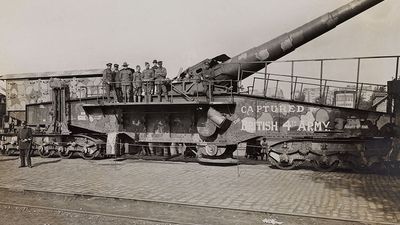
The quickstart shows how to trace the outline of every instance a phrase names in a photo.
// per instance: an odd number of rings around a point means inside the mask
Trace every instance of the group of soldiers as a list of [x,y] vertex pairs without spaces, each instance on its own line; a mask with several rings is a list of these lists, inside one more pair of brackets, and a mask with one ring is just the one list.
[[106,63],[107,68],[103,72],[103,87],[105,91],[105,96],[109,102],[113,96],[113,102],[142,102],[142,96],[144,96],[144,101],[148,102],[152,100],[152,95],[157,94],[161,103],[163,94],[165,98],[168,102],[168,94],[167,89],[168,79],[166,78],[167,74],[167,70],[163,65],[162,61],[153,60],[153,65],[151,68],[149,62],[145,62],[145,68],[142,72],[140,65],[137,65],[135,69],[129,68],[129,64],[125,61],[122,65],[123,69],[119,70],[119,65],[115,63],[112,69],[112,63]]

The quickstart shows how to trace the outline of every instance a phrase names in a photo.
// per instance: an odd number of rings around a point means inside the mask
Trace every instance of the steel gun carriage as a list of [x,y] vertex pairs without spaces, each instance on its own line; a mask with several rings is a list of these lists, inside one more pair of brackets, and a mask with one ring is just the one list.
[[[10,118],[7,122],[10,132],[3,135],[2,147],[6,152],[11,150],[16,146],[12,142],[13,131],[10,127],[11,121],[27,120],[29,125],[38,127],[36,141],[39,152],[45,158],[57,152],[61,157],[68,158],[78,152],[84,159],[91,159],[112,156],[119,156],[126,153],[173,157],[180,154],[194,154],[198,161],[204,163],[238,163],[233,153],[244,148],[248,151],[260,148],[259,140],[265,137],[269,161],[278,168],[290,169],[310,161],[316,169],[326,171],[333,170],[342,163],[357,169],[388,163],[395,166],[400,157],[399,150],[394,148],[393,144],[398,138],[396,131],[399,117],[393,109],[398,106],[399,95],[390,89],[386,93],[386,86],[379,92],[384,96],[370,109],[359,109],[359,105],[363,84],[357,81],[353,92],[356,104],[350,108],[327,103],[329,88],[328,79],[318,79],[320,101],[311,103],[298,99],[299,87],[306,83],[297,82],[298,76],[290,75],[290,99],[283,99],[277,96],[279,80],[272,79],[266,68],[271,63],[351,18],[383,1],[381,0],[355,0],[296,29],[231,58],[223,54],[211,59],[206,59],[193,66],[186,69],[169,83],[168,101],[161,101],[152,96],[145,102],[110,102],[106,100],[100,78],[102,70],[79,71],[33,74],[5,75],[1,78],[6,80],[9,92],[7,97]],[[264,85],[262,95],[254,94],[255,84],[245,92],[241,88],[241,81],[263,69],[264,78],[255,77],[254,81],[261,80]],[[384,103],[388,106],[384,113],[372,109]],[[21,95],[22,91],[31,91],[31,99]],[[22,90],[31,83],[34,83],[32,90]],[[276,82],[275,88],[271,89],[270,82]],[[393,87],[399,82],[395,81],[388,86]],[[275,95],[267,95],[274,89]],[[319,60],[323,66],[324,60]],[[394,107],[389,106],[394,101]],[[394,56],[398,63],[398,56]]]

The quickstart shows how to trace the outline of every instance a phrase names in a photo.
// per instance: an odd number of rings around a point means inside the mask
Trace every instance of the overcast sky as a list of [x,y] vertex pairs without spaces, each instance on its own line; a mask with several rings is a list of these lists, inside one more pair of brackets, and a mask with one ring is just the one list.
[[[207,58],[211,58],[222,53],[233,56],[293,29],[350,1],[344,0],[245,0],[238,1],[230,0],[86,0],[77,1],[66,0],[1,0],[0,15],[0,74],[103,68],[106,62],[121,63],[126,61],[132,66],[156,59],[163,60],[170,76],[175,76],[181,66],[185,68]],[[400,54],[400,0],[387,0],[382,3],[334,29],[334,30],[299,48],[284,58],[288,59],[321,58]],[[391,68],[384,73],[384,79],[390,79],[395,69]],[[331,78],[342,78],[339,74]]]

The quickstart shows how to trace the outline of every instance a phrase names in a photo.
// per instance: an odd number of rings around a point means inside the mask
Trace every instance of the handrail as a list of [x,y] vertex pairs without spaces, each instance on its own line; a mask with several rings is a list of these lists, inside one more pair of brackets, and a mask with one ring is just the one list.
[[[135,96],[143,96],[148,95],[148,91],[144,88],[150,85],[153,88],[157,87],[157,85],[166,85],[169,89],[168,93],[169,98],[169,102],[173,102],[174,98],[179,95],[184,97],[185,100],[190,101],[199,101],[201,96],[207,96],[208,101],[212,101],[213,95],[217,94],[213,89],[218,89],[220,94],[227,93],[231,97],[231,101],[233,101],[233,83],[238,81],[226,80],[206,80],[194,79],[174,80],[165,79],[161,80],[155,80],[124,82],[103,82],[98,85],[91,85],[79,86],[77,90],[85,90],[85,96],[81,95],[77,97],[82,101],[82,99],[90,97],[95,97],[100,104],[106,102],[106,88],[108,84],[111,91],[116,91],[116,84],[132,86],[139,83],[140,94]],[[154,94],[150,94],[151,97],[157,96],[159,95]],[[219,85],[222,83],[227,83],[227,85]],[[95,91],[89,92],[90,89],[94,89]],[[158,84],[158,82],[166,82],[162,84]],[[207,93],[202,93],[206,91],[207,89]],[[150,91],[153,92],[154,90]]]
[[[345,89],[354,90],[357,88],[353,87],[344,87],[332,85],[327,85],[327,87],[331,87]],[[312,83],[302,82],[298,82],[296,83],[309,85],[316,86],[320,86],[320,84]],[[387,93],[386,91],[370,90],[367,89],[362,91],[369,91],[377,93]],[[277,81],[286,83],[290,83],[291,81],[280,80],[276,79],[268,79],[271,81]],[[255,80],[259,79],[260,80],[264,80],[264,78],[258,77],[254,77]],[[365,83],[358,83],[361,84],[367,84]],[[378,86],[382,86],[380,85],[375,85]]]
[[[326,81],[324,80],[328,81],[342,83],[356,84],[358,82],[352,81],[347,81],[331,79],[326,79],[324,78],[321,80]],[[293,75],[293,77],[294,78],[300,78],[305,79],[316,80],[320,81],[320,78],[310,77],[297,75]],[[291,75],[284,74],[272,73],[267,73],[270,75],[275,76],[288,77],[288,78],[292,77]],[[387,85],[385,84],[381,84],[371,83],[361,82],[367,85],[385,86]],[[260,74],[264,75],[264,73],[262,72],[252,72],[255,74]],[[259,78],[263,79],[264,78],[258,77]],[[243,71],[243,72],[247,72],[246,71]],[[250,72],[251,71],[247,71],[248,72]],[[360,81],[359,83],[361,83]]]
[[[286,86],[282,87],[282,85],[290,84],[290,95],[289,100],[304,99],[304,91],[307,87],[303,86],[312,86],[315,91],[311,91],[311,95],[306,96],[309,98],[311,96],[320,104],[333,104],[335,100],[336,91],[346,90],[344,91],[354,92],[354,108],[365,107],[365,97],[372,96],[376,96],[370,99],[385,104],[381,98],[387,95],[387,85],[378,83],[362,82],[361,72],[365,71],[360,68],[365,65],[360,62],[368,62],[372,60],[379,59],[381,63],[385,63],[385,69],[388,68],[387,63],[391,64],[395,70],[395,79],[399,78],[399,67],[400,55],[389,55],[385,56],[354,57],[340,58],[315,59],[293,60],[264,61],[248,62],[233,62],[236,64],[240,64],[239,68],[250,68],[244,64],[265,64],[264,71],[252,71],[249,69],[239,71],[238,77],[245,77],[244,73],[253,75],[252,85],[247,87],[248,91],[252,94],[256,93],[257,89],[255,85],[257,80],[263,80],[264,87],[259,88],[260,93],[263,92],[263,96],[269,96],[276,97],[280,85],[282,91],[289,88]],[[333,79],[329,79],[323,78],[328,76],[324,70],[324,62],[333,61],[344,61],[346,60],[354,60],[357,64],[357,70],[353,72],[357,80],[353,81],[348,81]],[[295,66],[303,62],[319,62],[319,71],[318,78],[314,77],[301,75],[295,70]],[[269,72],[268,69],[273,64],[279,64],[290,63],[290,74]],[[271,87],[271,83],[274,90],[268,91]],[[282,96],[287,100],[287,96]],[[387,59],[386,61],[381,59]],[[319,90],[317,94],[317,89]]]

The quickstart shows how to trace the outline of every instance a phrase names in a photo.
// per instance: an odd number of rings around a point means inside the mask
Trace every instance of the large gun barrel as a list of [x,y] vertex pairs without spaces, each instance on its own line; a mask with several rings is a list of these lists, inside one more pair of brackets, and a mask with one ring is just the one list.
[[[192,74],[196,74],[195,70],[200,72],[199,67],[207,69],[214,80],[234,80],[238,79],[238,70],[255,71],[261,70],[265,67],[265,63],[251,63],[249,62],[270,61],[276,60],[284,56],[293,51],[298,47],[312,40],[336,27],[338,25],[383,1],[384,0],[353,0],[353,1],[341,7],[295,29],[261,45],[248,50],[230,59],[226,56],[220,60],[222,55],[211,60],[204,60],[203,62],[196,65],[186,71]],[[241,79],[244,79],[252,74],[251,72],[247,72],[242,75]],[[200,65],[205,63],[205,67]]]

